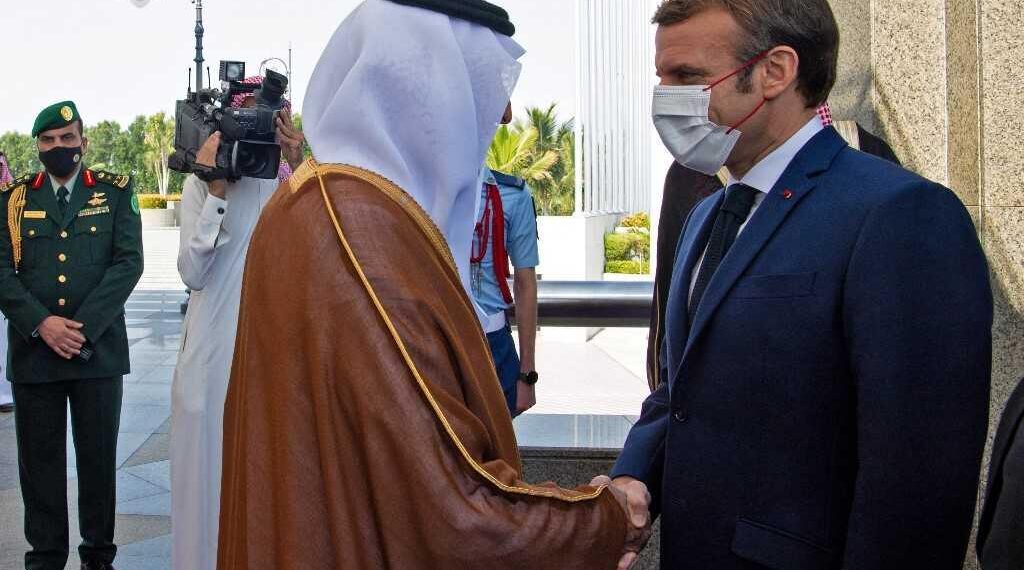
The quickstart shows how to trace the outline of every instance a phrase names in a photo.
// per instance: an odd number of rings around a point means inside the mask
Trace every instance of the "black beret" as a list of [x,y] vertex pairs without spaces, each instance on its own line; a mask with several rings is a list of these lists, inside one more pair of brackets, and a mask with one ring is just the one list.
[[455,18],[466,20],[486,27],[498,33],[512,37],[515,32],[515,26],[511,23],[508,13],[503,9],[484,0],[390,0],[401,5],[417,7],[445,14]]

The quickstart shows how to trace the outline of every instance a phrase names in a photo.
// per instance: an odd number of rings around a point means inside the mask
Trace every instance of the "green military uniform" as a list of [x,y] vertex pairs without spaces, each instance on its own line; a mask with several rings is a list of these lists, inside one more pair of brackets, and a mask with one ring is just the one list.
[[[130,177],[91,170],[79,164],[77,176],[62,188],[55,188],[48,173],[42,172],[23,177],[0,189],[0,211],[8,217],[0,232],[0,308],[9,320],[9,379],[13,382],[22,492],[26,508],[25,531],[33,550],[26,555],[27,569],[63,569],[68,555],[68,527],[66,497],[66,412],[69,401],[78,464],[80,523],[83,541],[79,549],[82,561],[100,569],[114,559],[115,454],[121,406],[122,376],[130,372],[124,305],[142,274],[141,220]],[[53,315],[80,322],[86,343],[80,356],[65,360],[49,347],[37,332],[43,320]],[[33,134],[68,125],[79,119],[73,104],[59,104],[40,115]],[[67,196],[62,205],[58,196]]]

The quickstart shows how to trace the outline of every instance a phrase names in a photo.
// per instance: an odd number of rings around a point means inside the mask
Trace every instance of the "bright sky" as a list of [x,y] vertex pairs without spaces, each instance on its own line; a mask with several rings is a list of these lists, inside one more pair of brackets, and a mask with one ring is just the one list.
[[[53,102],[74,99],[87,124],[113,119],[125,126],[137,115],[163,111],[172,114],[175,100],[184,96],[194,53],[194,5],[188,0],[152,0],[143,8],[138,8],[129,0],[3,0],[0,9],[0,27],[3,31],[3,87],[0,91],[0,133],[11,131],[29,132],[37,112]],[[287,60],[289,41],[293,49],[293,99],[299,112],[306,84],[325,44],[346,15],[359,3],[355,0],[204,0],[205,58],[215,82],[220,59],[246,60],[248,76],[257,73],[261,61],[272,56]],[[564,119],[573,114],[575,104],[574,3],[568,0],[498,0],[510,13],[518,31],[515,37],[527,50],[523,73],[514,101],[518,113],[523,105],[545,106],[556,101]]]

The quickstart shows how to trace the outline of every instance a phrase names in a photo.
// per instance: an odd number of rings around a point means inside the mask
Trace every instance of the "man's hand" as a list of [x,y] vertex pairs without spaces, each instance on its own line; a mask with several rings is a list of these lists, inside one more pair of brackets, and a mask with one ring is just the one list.
[[282,154],[293,170],[298,169],[304,160],[304,136],[301,131],[296,128],[292,120],[290,113],[287,109],[282,109],[278,114],[276,119],[277,133],[277,141],[282,150]]
[[83,324],[72,320],[57,316],[48,316],[39,326],[37,330],[38,334],[50,348],[63,358],[68,359],[78,355],[87,338],[79,330],[83,328]]
[[216,165],[216,155],[221,143],[221,132],[215,132],[204,142],[196,156],[196,163],[213,169]]
[[[216,156],[221,143],[221,133],[218,131],[212,134],[204,143],[200,149],[196,157],[196,163],[201,166],[212,168],[216,168]],[[226,193],[226,183],[222,180],[213,180],[207,184],[210,194],[220,199],[225,199]]]
[[591,486],[607,486],[625,512],[627,520],[627,531],[625,547],[625,551],[617,566],[617,570],[628,570],[636,562],[639,553],[646,544],[651,535],[651,520],[649,510],[651,497],[644,483],[631,477],[619,477],[613,481],[607,476],[601,475],[594,478],[591,482]]
[[530,385],[520,380],[518,381],[517,392],[516,415],[521,414],[533,407],[536,403],[535,385]]

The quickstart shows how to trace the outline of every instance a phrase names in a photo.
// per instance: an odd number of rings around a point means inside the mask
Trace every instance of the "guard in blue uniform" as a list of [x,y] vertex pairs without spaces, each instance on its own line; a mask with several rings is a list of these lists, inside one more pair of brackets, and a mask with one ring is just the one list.
[[[538,378],[534,362],[537,319],[537,282],[535,269],[539,262],[537,225],[533,198],[524,180],[485,168],[483,172],[482,198],[477,220],[471,263],[473,298],[486,314],[483,323],[497,371],[510,412],[514,417],[536,404],[534,386]],[[522,355],[517,354],[506,312],[514,306]],[[509,260],[514,268],[513,291],[509,287]],[[510,108],[506,115],[510,118]]]

